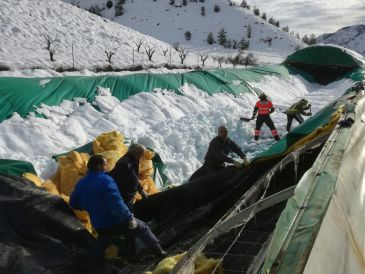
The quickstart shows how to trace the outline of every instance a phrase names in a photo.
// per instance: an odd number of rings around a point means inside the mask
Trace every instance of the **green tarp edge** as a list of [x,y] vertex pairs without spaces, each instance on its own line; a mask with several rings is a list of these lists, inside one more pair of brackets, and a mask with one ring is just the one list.
[[121,100],[125,100],[130,96],[142,92],[152,92],[158,89],[163,89],[172,91],[181,95],[181,87],[186,84],[191,84],[211,95],[220,92],[224,92],[236,95],[243,93],[253,92],[248,82],[258,82],[266,75],[277,75],[285,78],[289,77],[289,71],[285,66],[277,65],[266,66],[247,69],[224,69],[205,71],[196,71],[184,73],[150,74],[145,73],[122,76],[100,76],[96,77],[82,76],[71,76],[61,77],[37,78],[0,77],[0,122],[8,118],[15,112],[24,117],[31,112],[35,112],[37,107],[43,104],[51,106],[60,105],[63,100],[72,100],[75,98],[86,98],[87,102],[92,102],[97,94],[97,87],[110,88],[112,95]]
[[21,176],[25,173],[31,173],[37,175],[37,174],[33,166],[30,162],[16,160],[4,159],[0,159],[0,173],[6,174],[8,175]]
[[[346,128],[341,130],[329,152],[319,156],[313,166],[303,177],[298,184],[293,197],[288,200],[287,204],[278,221],[269,247],[261,274],[274,273],[302,273],[306,262],[319,230],[335,188],[339,169],[342,159],[343,154],[348,144],[351,134],[351,129]],[[347,112],[351,112],[351,105]],[[348,117],[354,116],[350,114]]]
[[319,65],[323,66],[330,65],[337,65],[345,67],[356,68],[364,65],[362,61],[356,56],[355,56],[349,51],[344,48],[338,46],[328,45],[312,45],[314,46],[307,47],[294,53],[290,55],[285,59],[284,63],[303,63],[313,65]]

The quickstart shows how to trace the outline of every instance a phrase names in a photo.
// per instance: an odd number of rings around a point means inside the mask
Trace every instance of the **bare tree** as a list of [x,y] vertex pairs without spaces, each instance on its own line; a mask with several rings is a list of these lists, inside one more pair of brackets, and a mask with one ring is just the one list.
[[169,49],[168,48],[164,50],[164,48],[162,51],[164,56],[166,56],[167,53]]
[[45,39],[47,44],[46,49],[48,50],[50,57],[50,61],[54,62],[54,54],[56,51],[59,45],[58,42],[59,41],[58,39],[57,32],[56,34],[54,38],[53,39],[50,35],[43,33],[42,34]]
[[143,41],[141,38],[138,42],[134,42],[137,47],[137,52],[139,52],[141,47],[143,43]]
[[222,64],[225,60],[225,57],[223,56],[218,56],[217,59],[216,59],[219,64],[219,66],[220,68]]
[[149,47],[151,46],[147,45],[143,48],[145,48],[145,51],[148,57],[149,61],[152,61],[152,57],[155,52],[155,48],[153,47]]
[[205,62],[209,56],[207,55],[209,54],[199,54],[200,59],[202,63],[203,68],[205,64]]
[[184,61],[186,58],[189,52],[189,50],[181,47],[177,49],[179,50],[178,51],[181,63],[182,65],[184,62]]
[[105,51],[107,58],[108,61],[110,65],[112,62],[111,60],[113,55],[115,55],[118,49],[117,47],[115,50],[105,50]]

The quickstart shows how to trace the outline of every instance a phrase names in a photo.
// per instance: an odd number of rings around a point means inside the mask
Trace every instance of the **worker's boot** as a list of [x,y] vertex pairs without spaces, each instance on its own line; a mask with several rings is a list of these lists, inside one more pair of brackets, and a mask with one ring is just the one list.
[[168,255],[169,254],[165,251],[164,251],[160,245],[161,244],[156,244],[155,248],[154,246],[154,251],[156,259],[160,261],[161,260],[167,257]]

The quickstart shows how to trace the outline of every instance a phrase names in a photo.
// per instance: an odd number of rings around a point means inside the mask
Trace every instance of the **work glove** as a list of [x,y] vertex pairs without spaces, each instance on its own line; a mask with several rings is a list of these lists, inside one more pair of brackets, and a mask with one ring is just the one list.
[[128,226],[128,228],[132,230],[136,229],[138,226],[138,224],[134,217],[131,217],[133,218],[129,221]]
[[143,199],[148,199],[149,198],[148,193],[147,194],[144,190],[140,193]]
[[233,161],[233,165],[237,168],[241,168],[243,165],[241,162],[234,160]]

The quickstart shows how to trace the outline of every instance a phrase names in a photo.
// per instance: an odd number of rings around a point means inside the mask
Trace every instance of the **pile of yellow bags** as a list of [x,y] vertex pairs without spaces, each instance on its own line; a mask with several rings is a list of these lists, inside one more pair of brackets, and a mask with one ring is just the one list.
[[[34,174],[28,173],[22,175],[40,187],[55,195],[59,195],[68,203],[70,195],[76,184],[87,172],[87,163],[90,157],[88,153],[80,153],[76,151],[72,151],[65,156],[60,156],[58,159],[59,166],[57,171],[51,179],[44,182]],[[118,131],[112,131],[99,135],[93,142],[93,150],[94,154],[102,155],[107,159],[108,165],[107,167],[109,172],[113,168],[118,160],[128,151],[128,147],[124,143],[124,136]],[[153,175],[154,171],[152,160],[155,155],[153,151],[146,150],[140,162],[139,171],[139,179],[146,193],[150,195],[159,192],[151,177]],[[86,228],[91,232],[91,226],[88,214],[84,211],[75,211],[76,216],[84,223]],[[135,198],[136,200],[141,199],[141,197],[138,193]]]

